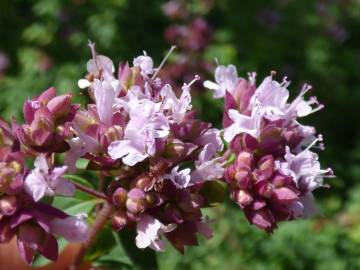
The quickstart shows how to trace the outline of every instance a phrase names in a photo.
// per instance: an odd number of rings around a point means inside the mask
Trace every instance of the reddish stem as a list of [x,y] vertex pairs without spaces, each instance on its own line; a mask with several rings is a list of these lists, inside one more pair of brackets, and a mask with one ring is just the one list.
[[104,193],[93,189],[80,184],[75,182],[72,182],[75,186],[78,189],[95,197],[103,199],[107,201],[108,199],[108,198]]
[[103,207],[99,212],[91,229],[89,235],[88,239],[83,243],[81,248],[76,258],[75,259],[73,266],[72,265],[71,270],[76,270],[80,269],[80,268],[83,263],[84,257],[88,249],[95,241],[98,234],[104,226],[109,218],[113,211],[113,207],[110,203],[106,202]]

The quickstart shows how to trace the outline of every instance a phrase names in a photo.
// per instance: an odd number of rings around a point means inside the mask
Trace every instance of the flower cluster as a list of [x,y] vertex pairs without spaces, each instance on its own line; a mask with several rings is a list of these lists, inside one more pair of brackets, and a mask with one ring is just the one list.
[[304,95],[312,88],[305,84],[300,93],[293,101],[289,101],[289,92],[287,88],[290,84],[286,77],[280,83],[273,79],[274,73],[264,79],[260,85],[256,86],[255,73],[250,73],[248,79],[238,77],[236,67],[230,64],[229,66],[218,66],[215,71],[215,82],[209,81],[204,82],[205,87],[212,90],[215,98],[224,98],[225,106],[223,117],[224,139],[229,145],[229,152],[235,157],[233,162],[228,165],[225,172],[225,180],[229,187],[232,198],[244,212],[249,222],[270,233],[276,228],[279,221],[290,220],[313,215],[316,211],[312,192],[319,187],[325,186],[322,178],[334,176],[331,169],[321,169],[317,154],[310,149],[315,147],[323,148],[321,135],[316,136],[315,127],[299,124],[298,119],[322,109],[323,105],[318,103],[315,97],[305,100]]
[[117,232],[126,227],[137,227],[136,245],[140,248],[150,247],[156,250],[163,250],[165,246],[160,236],[164,235],[179,251],[183,252],[185,245],[193,245],[197,244],[196,233],[201,233],[208,237],[211,231],[207,226],[207,220],[202,216],[201,209],[210,203],[202,192],[205,182],[221,178],[224,173],[216,154],[224,149],[219,130],[212,128],[210,124],[197,119],[191,105],[190,87],[198,78],[183,84],[180,96],[176,95],[171,85],[165,83],[157,76],[159,69],[154,67],[153,60],[145,54],[134,58],[132,67],[127,63],[120,64],[117,76],[114,75],[115,69],[111,59],[97,54],[93,44],[90,44],[93,57],[87,64],[88,73],[84,79],[79,80],[79,87],[87,88],[94,104],[89,104],[87,108],[76,113],[72,125],[75,135],[69,142],[71,148],[66,154],[66,164],[72,170],[76,169],[73,165],[79,157],[89,160],[88,169],[99,170],[113,178],[106,191],[114,208],[112,216],[112,226]]
[[[86,239],[88,228],[82,216],[71,216],[41,200],[45,196],[52,196],[56,194],[70,197],[74,192],[74,186],[61,177],[67,167],[54,167],[51,157],[28,147],[34,146],[37,150],[43,150],[50,145],[43,138],[48,136],[48,126],[39,124],[39,122],[45,123],[47,116],[52,115],[50,112],[43,117],[43,103],[39,102],[37,108],[40,113],[35,112],[35,117],[28,122],[37,123],[33,125],[23,125],[30,134],[33,130],[33,136],[29,135],[25,146],[24,136],[19,136],[19,132],[26,134],[14,121],[12,128],[0,119],[0,243],[7,243],[16,235],[19,250],[22,258],[30,264],[34,259],[35,253],[38,252],[50,260],[56,260],[58,255],[58,245],[55,236],[61,236],[71,242],[81,242]],[[31,172],[25,165],[26,160],[35,160],[34,164],[35,168]],[[55,103],[51,103],[50,108],[57,107]],[[59,101],[63,99],[54,98]]]
[[[58,253],[57,236],[62,237],[71,242],[85,242],[82,247],[87,248],[105,224],[109,224],[117,233],[125,228],[138,232],[133,242],[141,249],[149,247],[157,251],[163,251],[165,247],[164,238],[183,254],[185,246],[197,245],[197,235],[201,234],[208,239],[212,236],[209,218],[203,215],[202,210],[222,200],[223,186],[217,179],[227,182],[233,200],[243,209],[249,222],[271,233],[280,221],[310,216],[315,212],[312,191],[323,185],[323,178],[332,176],[332,170],[321,170],[317,154],[309,150],[315,146],[322,147],[321,136],[315,137],[314,127],[302,125],[296,120],[324,107],[313,97],[306,101],[303,96],[310,88],[307,84],[293,101],[289,102],[288,81],[276,82],[271,74],[256,88],[254,73],[249,75],[249,80],[239,78],[235,66],[219,66],[215,72],[215,82],[205,81],[204,86],[213,90],[215,98],[225,97],[225,108],[223,116],[223,137],[230,147],[225,152],[220,130],[197,118],[192,108],[190,90],[194,83],[200,79],[197,75],[178,89],[165,82],[159,73],[164,61],[156,68],[152,59],[145,53],[135,58],[132,63],[120,63],[116,74],[114,64],[108,57],[97,54],[94,43],[88,43],[93,56],[87,63],[87,75],[78,81],[78,87],[87,90],[90,102],[83,108],[77,104],[72,104],[72,94],[57,95],[55,88],[50,88],[35,98],[25,101],[23,108],[25,122],[21,124],[14,120],[9,124],[0,119],[0,243],[6,243],[16,236],[19,250],[24,260],[31,264],[37,251],[50,260],[56,260]],[[96,197],[104,206],[97,209],[93,226],[89,229],[84,214],[72,216],[55,207],[52,196],[75,197],[76,189]],[[78,173],[78,163],[85,164],[88,172],[99,175],[98,190],[93,189],[78,183],[71,182],[68,173]],[[81,262],[82,250],[77,260]]]

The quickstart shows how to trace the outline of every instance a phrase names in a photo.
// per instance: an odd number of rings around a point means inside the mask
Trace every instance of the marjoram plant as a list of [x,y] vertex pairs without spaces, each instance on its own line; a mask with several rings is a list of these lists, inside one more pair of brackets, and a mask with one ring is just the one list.
[[[85,255],[104,228],[110,228],[117,235],[135,235],[131,242],[139,249],[151,249],[162,252],[165,248],[165,239],[182,254],[186,246],[198,245],[197,235],[201,234],[206,238],[212,238],[211,220],[202,213],[203,208],[214,206],[222,201],[227,188],[231,198],[244,212],[248,222],[269,233],[273,232],[279,222],[312,216],[316,213],[313,192],[316,188],[325,186],[322,178],[334,176],[331,169],[321,169],[317,154],[310,149],[322,147],[322,137],[316,134],[315,127],[303,125],[297,120],[324,107],[312,96],[306,101],[303,96],[312,88],[306,84],[296,98],[289,102],[289,83],[285,77],[281,83],[273,79],[274,72],[256,87],[255,73],[249,73],[248,79],[239,78],[235,66],[218,66],[215,71],[215,82],[205,80],[204,87],[212,90],[215,98],[224,98],[223,130],[215,129],[212,125],[197,118],[191,104],[191,85],[199,79],[196,74],[191,82],[185,82],[181,89],[174,89],[158,76],[166,59],[155,69],[152,58],[144,54],[133,59],[133,64],[120,63],[116,74],[113,62],[108,57],[97,54],[94,43],[89,43],[93,58],[87,62],[87,75],[78,81],[79,87],[87,90],[89,103],[84,107],[72,103],[72,94],[57,95],[55,88],[49,88],[37,97],[26,100],[23,106],[24,124],[13,119],[10,123],[0,121],[0,243],[6,243],[15,237],[20,255],[30,266],[39,254],[50,260],[58,260],[58,239],[63,238],[69,242],[83,243],[74,263],[74,270],[81,266]],[[75,198],[79,192],[93,198],[94,206],[75,215],[58,206],[61,200]],[[84,170],[89,175],[97,175],[97,180],[92,182],[84,179]],[[73,199],[71,207],[81,206],[82,201]],[[80,163],[86,166],[79,170]]]

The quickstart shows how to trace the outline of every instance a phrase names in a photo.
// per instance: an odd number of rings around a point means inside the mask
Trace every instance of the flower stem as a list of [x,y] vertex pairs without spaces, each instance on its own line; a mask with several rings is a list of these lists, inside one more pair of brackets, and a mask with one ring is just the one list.
[[108,198],[104,193],[93,189],[80,184],[75,182],[72,182],[78,190],[80,190],[93,196],[99,198],[103,199],[107,201],[108,199]]
[[106,202],[103,207],[98,214],[93,225],[91,229],[87,240],[83,243],[81,248],[76,258],[75,259],[73,266],[72,265],[71,270],[76,270],[80,269],[80,268],[83,263],[84,257],[88,249],[95,241],[98,234],[106,223],[109,217],[112,213],[113,212],[113,208],[111,204],[107,202]]

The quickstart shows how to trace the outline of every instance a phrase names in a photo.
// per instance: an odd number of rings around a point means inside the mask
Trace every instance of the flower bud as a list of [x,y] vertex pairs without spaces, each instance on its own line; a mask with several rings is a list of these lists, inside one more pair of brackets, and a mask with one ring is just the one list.
[[257,186],[258,192],[262,197],[270,199],[273,194],[274,190],[274,186],[272,184],[265,181],[261,181]]
[[3,215],[10,215],[14,214],[17,208],[16,197],[12,195],[4,195],[0,200],[0,213]]
[[144,191],[138,188],[133,188],[133,189],[129,191],[127,200],[126,201],[126,207],[129,212],[135,214],[139,214],[144,212],[146,207],[146,203],[145,196],[146,195]]
[[131,184],[131,185],[133,188],[137,188],[142,190],[146,190],[151,184],[151,179],[148,175],[144,174],[143,174],[134,179],[134,180]]
[[230,184],[235,184],[234,179],[235,181],[235,176],[237,172],[235,168],[235,164],[232,164],[230,165],[226,168],[224,176],[226,181]]
[[128,218],[126,213],[122,211],[118,211],[113,215],[112,220],[112,228],[117,232],[123,229],[127,223],[127,220]]
[[274,159],[272,155],[266,155],[268,156],[264,156],[259,162],[258,170],[257,168],[254,172],[254,178],[258,181],[262,181],[267,179],[271,177],[274,171]]
[[127,196],[127,192],[124,188],[120,187],[116,189],[112,196],[112,200],[115,206],[124,207],[126,202]]
[[45,91],[39,96],[36,99],[40,104],[45,105],[52,99],[55,98],[56,94],[56,89],[53,87],[51,87]]
[[236,160],[236,165],[237,169],[245,168],[246,169],[250,169],[251,167],[252,162],[253,158],[252,154],[248,152],[244,151],[238,154]]
[[174,140],[173,142],[167,145],[165,155],[167,156],[165,157],[173,158],[177,159],[182,157],[184,155],[185,151],[185,147],[184,143],[178,140]]
[[66,116],[70,112],[71,106],[71,94],[64,94],[66,95],[57,96],[50,100],[47,105],[48,110],[50,111],[52,115],[55,120],[58,120]]
[[146,194],[146,198],[147,206],[150,208],[160,206],[164,201],[163,197],[159,193],[155,192],[150,192]]
[[30,136],[33,144],[37,146],[43,146],[47,145],[52,142],[54,130],[54,125],[53,120],[50,113],[46,107],[42,107],[36,111],[34,116],[34,120],[31,124],[30,129]]
[[249,187],[251,183],[251,178],[249,174],[249,171],[245,170],[240,170],[236,172],[235,177],[236,182],[238,187],[242,189],[245,189]]
[[242,208],[244,208],[248,206],[253,202],[253,198],[248,191],[240,189],[240,190],[234,192],[233,196],[236,203]]

